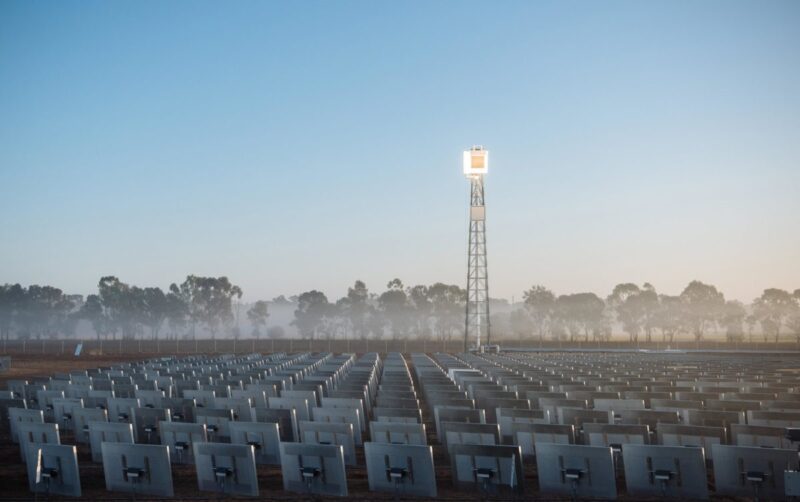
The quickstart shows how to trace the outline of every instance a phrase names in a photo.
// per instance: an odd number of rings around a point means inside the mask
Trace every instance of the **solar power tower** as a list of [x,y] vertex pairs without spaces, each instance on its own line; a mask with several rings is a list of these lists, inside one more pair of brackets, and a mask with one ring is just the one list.
[[486,344],[490,343],[489,305],[485,221],[484,177],[488,170],[488,162],[489,152],[481,146],[474,146],[469,150],[463,152],[463,170],[470,183],[470,211],[468,257],[467,292],[464,351],[468,352],[470,339],[474,339],[475,348],[480,350],[482,335],[486,340]]

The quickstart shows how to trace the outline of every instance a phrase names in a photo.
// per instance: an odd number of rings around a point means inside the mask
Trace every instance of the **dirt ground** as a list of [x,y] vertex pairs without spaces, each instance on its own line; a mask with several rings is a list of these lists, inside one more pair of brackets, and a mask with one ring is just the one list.
[[[6,380],[48,377],[52,374],[111,365],[121,362],[146,360],[147,355],[133,354],[128,356],[110,356],[88,355],[77,358],[70,356],[45,356],[21,355],[13,357],[11,370],[0,374],[0,389],[6,389]],[[458,491],[453,488],[448,459],[443,449],[436,440],[432,416],[426,413],[424,417],[429,437],[429,444],[433,445],[439,500],[567,500],[563,498],[541,495],[538,491],[535,463],[531,460],[525,464],[525,496],[494,494],[488,498],[486,494]],[[0,428],[0,500],[34,500],[28,488],[27,472],[21,461],[18,446],[10,442],[6,425]],[[76,443],[70,431],[61,431],[61,444],[77,444],[83,496],[83,500],[134,500],[132,496],[123,493],[106,491],[102,465],[92,463],[88,445]],[[270,500],[342,500],[336,497],[307,496],[283,491],[280,466],[258,466],[260,498]],[[363,452],[363,448],[357,447],[358,466],[346,468],[348,481],[349,500],[420,500],[420,497],[402,497],[369,491]],[[214,493],[198,492],[194,466],[173,466],[172,472],[175,497],[167,500],[223,500]],[[139,495],[135,500],[159,500],[152,497]],[[624,482],[620,478],[617,489],[624,494]],[[622,495],[621,500],[633,500]],[[49,497],[56,501],[60,497]],[[226,496],[224,500],[235,498]]]
[[21,379],[48,378],[56,373],[65,373],[106,366],[110,366],[121,362],[140,361],[146,358],[139,354],[123,355],[83,355],[77,358],[70,355],[60,355],[20,354],[12,356],[11,368],[7,371],[0,374],[0,388],[6,389],[6,381],[10,380]]

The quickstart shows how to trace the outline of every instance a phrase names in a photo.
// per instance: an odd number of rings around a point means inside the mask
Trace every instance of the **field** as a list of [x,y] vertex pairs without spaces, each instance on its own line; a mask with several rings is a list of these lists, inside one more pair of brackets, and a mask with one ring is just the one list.
[[[124,361],[139,361],[156,355],[136,352],[123,354],[108,353],[96,354],[91,350],[77,358],[67,354],[23,354],[13,355],[12,369],[0,375],[0,388],[4,388],[8,379],[30,379],[47,377],[57,373],[111,365]],[[27,475],[19,457],[19,451],[16,445],[10,444],[7,432],[4,427],[0,440],[0,487],[0,500],[28,500],[32,498],[28,488]],[[428,434],[429,444],[433,445],[435,464],[440,500],[481,500],[482,495],[453,490],[448,458],[436,439],[432,414],[423,406],[423,414]],[[123,494],[106,492],[101,464],[92,464],[87,445],[78,444],[78,450],[84,499],[131,500]],[[358,467],[347,467],[349,498],[357,500],[399,500],[390,494],[382,494],[368,491],[368,487],[362,448],[357,448]],[[174,500],[221,500],[216,496],[197,491],[196,480],[193,466],[173,466]],[[280,467],[259,466],[258,471],[261,497],[276,500],[302,500],[308,497],[283,491]],[[535,462],[526,462],[525,469],[526,499],[535,498],[539,500],[558,499],[551,497],[542,497],[539,493]],[[776,368],[799,367],[800,358],[785,354]],[[617,482],[621,500],[634,500],[625,496],[624,481],[620,478]],[[74,444],[70,432],[62,432],[62,444]],[[757,354],[735,356],[747,361],[755,361],[762,357]],[[701,360],[704,356],[696,354],[690,360]],[[724,361],[725,357],[717,354],[714,358]],[[316,496],[311,500],[321,500],[327,498]]]
[[[5,389],[7,380],[46,377],[59,372],[66,372],[110,365],[124,361],[139,361],[149,356],[136,354],[117,355],[90,355],[77,358],[70,355],[24,355],[14,356],[12,369],[0,375],[0,388]],[[21,462],[17,445],[10,444],[7,431],[3,430],[0,440],[0,487],[0,500],[31,500],[32,496],[28,488],[27,474]],[[102,464],[92,464],[88,445],[78,444],[78,451],[84,499],[132,500],[124,494],[107,492],[105,488]],[[174,500],[221,500],[216,496],[197,491],[194,466],[173,466]],[[259,481],[262,498],[277,500],[309,500],[301,495],[283,491],[280,466],[258,466]],[[392,496],[368,491],[366,472],[364,465],[363,449],[358,448],[359,466],[347,468],[349,500],[372,500],[376,499],[397,500]],[[434,457],[439,483],[439,498],[449,500],[473,500],[477,498],[450,489],[450,473],[441,446],[434,445]],[[436,444],[432,416],[425,416],[431,444]],[[535,469],[531,469],[526,479],[528,489],[535,489]],[[74,444],[69,432],[62,432],[62,444]],[[315,496],[312,500],[322,500],[326,497]],[[139,501],[152,498],[136,497]],[[408,500],[420,500],[417,496]]]

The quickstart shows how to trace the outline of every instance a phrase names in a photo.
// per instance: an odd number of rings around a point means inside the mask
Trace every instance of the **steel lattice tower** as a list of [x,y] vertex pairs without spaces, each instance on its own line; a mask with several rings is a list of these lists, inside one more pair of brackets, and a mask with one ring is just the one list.
[[486,249],[484,179],[488,166],[488,151],[478,146],[464,153],[464,171],[470,181],[470,212],[468,254],[467,293],[464,348],[465,352],[469,350],[469,340],[474,338],[476,348],[480,350],[482,337],[486,338],[486,343],[490,344],[490,333],[488,279],[487,254]]

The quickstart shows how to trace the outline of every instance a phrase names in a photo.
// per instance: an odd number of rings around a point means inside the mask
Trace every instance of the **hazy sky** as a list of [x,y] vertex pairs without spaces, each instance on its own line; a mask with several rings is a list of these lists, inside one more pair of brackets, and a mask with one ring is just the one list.
[[396,275],[407,283],[466,282],[468,184],[461,174],[461,151],[473,144],[484,144],[492,154],[486,193],[490,294],[511,299],[536,282],[560,292],[592,291],[605,296],[617,282],[651,282],[661,291],[676,295],[692,278],[712,282],[731,297],[749,301],[767,287],[800,288],[800,1],[467,2],[463,1],[132,2],[114,1],[0,1],[0,282],[49,283],[71,292],[91,293],[101,275],[113,274],[130,283],[164,286],[191,273],[230,276],[251,300],[316,288],[338,298],[357,277],[377,291]]

